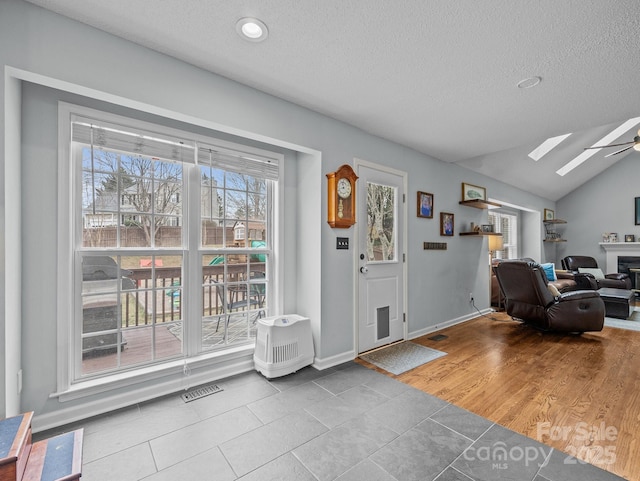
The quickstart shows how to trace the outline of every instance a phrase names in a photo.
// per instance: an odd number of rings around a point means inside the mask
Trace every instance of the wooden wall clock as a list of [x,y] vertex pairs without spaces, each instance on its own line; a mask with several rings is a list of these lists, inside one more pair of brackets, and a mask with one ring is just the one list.
[[355,202],[356,187],[355,183],[358,177],[349,164],[344,164],[337,171],[326,174],[328,181],[328,222],[331,227],[338,228],[348,228],[355,224],[355,217],[356,213]]

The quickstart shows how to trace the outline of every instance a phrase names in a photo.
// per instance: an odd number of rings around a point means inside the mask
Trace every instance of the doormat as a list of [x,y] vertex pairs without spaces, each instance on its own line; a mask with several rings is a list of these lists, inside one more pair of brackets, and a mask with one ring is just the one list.
[[397,375],[410,370],[421,365],[446,355],[447,353],[419,345],[412,342],[406,341],[361,355],[360,358],[393,374]]
[[181,397],[185,403],[190,402],[203,397],[223,391],[222,388],[215,384],[211,384],[192,389],[182,394]]

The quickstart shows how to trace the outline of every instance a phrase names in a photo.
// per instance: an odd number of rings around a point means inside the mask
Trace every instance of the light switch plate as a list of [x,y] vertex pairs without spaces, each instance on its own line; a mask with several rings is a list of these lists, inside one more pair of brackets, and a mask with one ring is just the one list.
[[348,250],[349,248],[349,238],[347,237],[337,237],[336,248],[337,249],[344,249]]

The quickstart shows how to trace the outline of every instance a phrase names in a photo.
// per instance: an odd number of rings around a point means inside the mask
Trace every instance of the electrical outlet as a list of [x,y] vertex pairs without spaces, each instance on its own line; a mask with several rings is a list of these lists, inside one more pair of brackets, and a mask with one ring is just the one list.
[[469,296],[469,302],[471,303],[475,302],[474,301],[473,293],[470,293]]

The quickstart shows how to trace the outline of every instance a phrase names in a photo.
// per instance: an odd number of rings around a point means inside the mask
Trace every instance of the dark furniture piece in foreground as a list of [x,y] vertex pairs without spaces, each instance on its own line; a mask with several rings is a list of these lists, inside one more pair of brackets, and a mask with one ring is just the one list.
[[607,317],[611,317],[623,319],[628,319],[633,311],[633,304],[632,300],[635,294],[631,290],[610,288],[605,287],[598,290],[598,292],[602,299],[605,305],[605,313]]
[[495,266],[496,277],[506,299],[506,310],[509,315],[543,330],[572,332],[601,331],[604,325],[605,309],[604,303],[597,291],[591,290],[579,290],[560,293],[554,288],[549,288],[546,276],[541,266],[535,262],[520,260],[510,260],[501,262]]
[[[557,288],[560,293],[576,290],[587,289],[596,289],[595,282],[591,284],[586,274],[578,274],[571,272],[556,271],[557,280],[548,282]],[[491,284],[491,305],[496,306],[499,310],[503,310],[504,298],[501,292],[499,286],[495,273],[495,266],[506,259],[492,259]],[[522,258],[518,260],[535,262],[532,258]]]
[[[581,272],[586,276],[596,285],[592,288],[598,289],[603,288],[625,289],[626,290],[631,289],[631,280],[628,274],[624,273],[616,273],[602,274],[602,276],[596,276],[593,274]],[[563,268],[574,273],[579,273],[581,269],[589,269],[600,270],[596,261],[593,257],[585,256],[566,256],[561,260]]]

